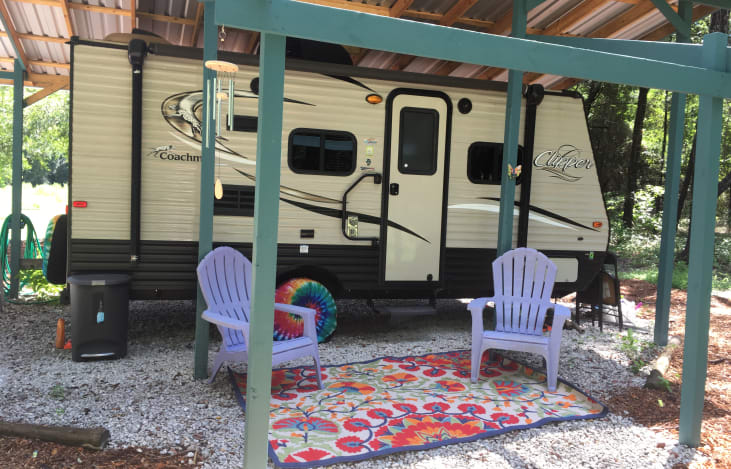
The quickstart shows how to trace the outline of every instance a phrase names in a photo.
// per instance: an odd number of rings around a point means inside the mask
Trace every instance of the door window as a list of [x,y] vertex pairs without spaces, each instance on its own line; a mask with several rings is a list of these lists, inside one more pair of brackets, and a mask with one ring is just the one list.
[[438,132],[439,116],[436,110],[432,109],[409,107],[404,107],[400,113],[398,165],[399,172],[403,174],[434,175],[437,168]]

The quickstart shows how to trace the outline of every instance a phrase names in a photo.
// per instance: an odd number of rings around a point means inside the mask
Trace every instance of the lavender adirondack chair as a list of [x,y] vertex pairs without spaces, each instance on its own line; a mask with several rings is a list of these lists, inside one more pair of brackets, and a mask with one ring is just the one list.
[[[248,362],[249,324],[252,268],[251,263],[245,256],[231,247],[223,246],[215,249],[206,255],[197,268],[198,281],[208,308],[202,313],[202,318],[209,322],[216,324],[222,337],[222,343],[219,351],[215,358],[211,376],[208,383],[213,381],[222,364],[226,361]],[[302,317],[304,321],[304,335],[294,339],[274,342],[272,354],[272,365],[304,356],[313,356],[318,387],[322,388],[321,373],[315,320],[316,310],[287,304],[275,303],[276,309]]]
[[[561,337],[564,321],[570,317],[570,310],[564,306],[555,304],[550,301],[557,268],[545,255],[531,248],[519,248],[505,253],[493,262],[494,296],[474,299],[468,306],[472,316],[471,382],[477,383],[482,355],[486,350],[495,348],[505,350],[522,351],[542,355],[546,360],[548,390],[554,392],[556,387]],[[496,330],[483,330],[483,310],[488,302],[494,303],[496,312]],[[553,308],[554,312],[551,330],[547,337],[542,333],[546,312],[549,308]]]

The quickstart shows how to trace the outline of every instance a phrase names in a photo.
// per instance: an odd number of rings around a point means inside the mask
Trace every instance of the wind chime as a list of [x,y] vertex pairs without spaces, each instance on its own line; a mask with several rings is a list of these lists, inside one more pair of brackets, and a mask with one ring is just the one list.
[[[213,80],[213,88],[215,91],[215,102],[213,116],[215,123],[215,140],[221,135],[221,115],[222,101],[228,100],[228,128],[233,129],[235,85],[235,75],[239,68],[236,64],[220,60],[207,60],[204,65],[206,68],[215,72]],[[223,198],[223,188],[220,176],[220,163],[218,159],[218,153],[214,145],[214,153],[216,156],[217,175],[214,187],[214,195],[217,200]],[[225,41],[226,35],[224,27],[222,26],[219,36],[221,42]],[[206,136],[208,143],[208,132]]]

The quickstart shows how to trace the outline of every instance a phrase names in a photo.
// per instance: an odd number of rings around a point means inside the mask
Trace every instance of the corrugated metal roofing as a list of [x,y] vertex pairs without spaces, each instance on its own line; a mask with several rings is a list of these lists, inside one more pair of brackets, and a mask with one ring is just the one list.
[[[47,0],[0,0],[6,4],[13,27],[21,35],[20,44],[29,62],[28,69],[34,74],[65,76],[69,75],[70,48],[62,40],[74,35],[84,39],[101,40],[114,33],[130,33],[131,0],[70,0],[68,13],[73,31],[69,31],[61,1],[56,7]],[[631,39],[640,39],[665,28],[668,23],[662,14],[647,0],[546,0],[528,12],[528,32]],[[136,0],[137,28],[151,32],[176,45],[201,47],[202,43],[202,18],[198,18],[199,6],[197,0]],[[437,23],[456,6],[463,13],[454,19],[453,26],[485,32],[495,32],[497,22],[510,26],[511,0],[413,0],[401,16],[408,19]],[[385,69],[394,68],[424,73],[446,73],[460,77],[474,77],[488,75],[497,80],[505,79],[506,73],[495,74],[483,67],[466,64],[454,64],[422,58],[402,57],[396,54],[378,51],[351,50],[355,60],[361,66]],[[219,46],[221,50],[239,52],[257,52],[258,33],[226,29],[226,39]],[[317,0],[330,5],[387,15],[398,0]],[[0,36],[0,70],[11,70],[15,51],[7,34]],[[540,76],[534,81],[549,86],[561,81],[562,77]],[[712,8],[696,6],[695,15],[711,13]],[[567,19],[586,10],[574,20]],[[193,37],[194,31],[198,31],[197,40]]]

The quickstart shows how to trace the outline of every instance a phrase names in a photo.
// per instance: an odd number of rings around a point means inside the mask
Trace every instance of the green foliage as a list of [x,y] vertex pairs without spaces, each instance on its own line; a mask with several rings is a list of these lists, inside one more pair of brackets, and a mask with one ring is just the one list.
[[[669,393],[673,393],[671,388],[670,383],[665,377],[661,376],[659,376],[659,380],[664,389]],[[660,407],[664,407],[663,406],[662,400],[659,400],[659,403]]]
[[628,329],[626,334],[620,337],[621,343],[620,341],[619,350],[625,354],[630,361],[630,368],[636,375],[647,363],[642,358],[642,354],[649,344],[649,342],[639,340],[633,333],[632,329]]
[[61,401],[65,399],[65,388],[60,384],[56,384],[51,387],[51,388],[49,392],[49,396],[54,399],[57,400]]
[[49,283],[41,270],[22,270],[19,274],[21,284],[25,284],[24,292],[29,289],[30,295],[35,301],[57,301],[63,288],[63,285],[54,285]]
[[[55,183],[64,184],[68,183],[69,95],[65,92],[57,92],[24,109],[23,156],[23,180],[32,184]],[[11,183],[12,159],[13,93],[12,87],[0,85],[0,188]]]

